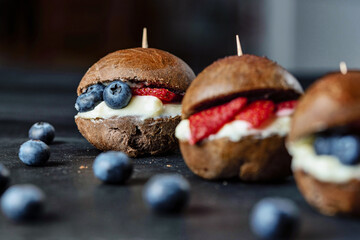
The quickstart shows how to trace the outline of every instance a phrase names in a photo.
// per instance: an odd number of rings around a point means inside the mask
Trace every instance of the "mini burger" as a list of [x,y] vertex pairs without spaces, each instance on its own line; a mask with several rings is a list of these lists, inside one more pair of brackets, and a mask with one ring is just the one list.
[[283,68],[267,58],[250,55],[230,56],[215,62],[203,70],[192,83],[184,97],[182,104],[182,120],[176,129],[176,136],[179,140],[182,154],[187,165],[194,173],[206,179],[220,179],[237,177],[245,181],[261,181],[283,179],[291,174],[291,159],[284,145],[284,139],[288,133],[291,115],[296,104],[296,100],[302,92],[302,88],[296,79]]
[[350,71],[345,74],[333,73],[324,76],[310,87],[299,101],[297,108],[294,114],[287,143],[290,154],[293,156],[292,167],[298,188],[309,204],[315,207],[322,213],[328,215],[353,215],[360,216],[360,97],[360,71]]
[[132,157],[164,153],[177,147],[177,141],[174,135],[175,128],[181,118],[181,100],[186,90],[195,76],[192,70],[184,61],[169,53],[161,50],[150,48],[135,48],[131,49],[121,50],[109,54],[98,61],[88,70],[81,80],[77,89],[78,96],[75,106],[78,112],[75,117],[75,121],[81,134],[92,144],[100,150],[110,150],[123,151]]

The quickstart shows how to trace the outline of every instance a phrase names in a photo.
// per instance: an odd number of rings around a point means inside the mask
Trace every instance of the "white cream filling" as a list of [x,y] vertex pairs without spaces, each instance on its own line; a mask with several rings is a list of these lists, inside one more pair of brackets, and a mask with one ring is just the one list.
[[79,112],[74,118],[80,117],[86,119],[93,119],[100,118],[105,119],[113,117],[136,116],[142,118],[140,119],[163,117],[173,117],[181,115],[181,104],[163,104],[161,100],[156,97],[152,96],[133,96],[127,106],[121,109],[113,109],[107,106],[104,101],[97,105],[93,110],[85,112]]
[[360,179],[360,164],[350,166],[342,164],[337,157],[328,155],[317,155],[314,149],[313,144],[313,137],[308,137],[289,144],[287,146],[289,153],[293,156],[292,165],[292,170],[302,170],[319,180],[324,182],[341,183],[345,183],[353,179]]
[[[288,133],[290,125],[291,116],[283,116],[281,117],[276,117],[271,119],[260,128],[252,128],[251,124],[245,121],[235,120],[226,124],[215,134],[210,135],[207,139],[209,140],[213,140],[221,138],[229,138],[230,141],[236,142],[247,136],[252,135],[257,138],[263,139],[273,135],[286,136]],[[189,141],[191,135],[189,121],[188,119],[181,121],[177,127],[175,132],[175,136],[182,141]]]

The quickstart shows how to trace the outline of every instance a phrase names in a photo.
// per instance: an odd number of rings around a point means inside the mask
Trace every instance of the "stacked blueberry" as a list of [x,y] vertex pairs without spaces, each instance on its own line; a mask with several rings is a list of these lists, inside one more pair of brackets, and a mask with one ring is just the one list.
[[38,122],[31,127],[29,131],[29,138],[31,139],[21,145],[19,151],[19,157],[22,162],[30,166],[35,166],[44,165],[48,160],[50,156],[50,149],[47,144],[51,143],[55,136],[55,128],[51,124],[44,122]]
[[317,155],[330,155],[334,156],[338,158],[340,162],[346,165],[354,165],[360,163],[360,138],[358,134],[354,134],[350,133],[349,134],[350,130],[341,128],[342,129],[336,128],[327,131],[316,134],[315,140],[313,144],[314,144],[314,148]]
[[113,109],[120,109],[126,107],[129,103],[131,99],[132,95],[130,87],[125,83],[121,81],[115,81],[106,86],[99,84],[93,85],[87,88],[85,92],[78,96],[75,106],[76,110],[80,112],[86,112],[94,109],[97,105],[104,100],[107,106]]

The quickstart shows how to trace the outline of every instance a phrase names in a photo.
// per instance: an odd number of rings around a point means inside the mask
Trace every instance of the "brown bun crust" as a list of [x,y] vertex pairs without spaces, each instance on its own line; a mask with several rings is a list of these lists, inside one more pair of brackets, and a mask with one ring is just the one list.
[[221,99],[238,96],[239,93],[243,93],[251,91],[271,90],[291,92],[297,96],[302,93],[302,89],[299,83],[293,76],[280,66],[274,62],[264,57],[260,57],[252,55],[244,55],[240,56],[232,56],[221,59],[215,62],[203,70],[192,83],[187,92],[183,100],[183,108],[182,110],[183,118],[187,118],[198,111],[201,111],[206,106]]
[[77,94],[80,95],[88,86],[101,83],[117,80],[125,81],[129,80],[136,83],[143,83],[148,86],[157,87],[163,87],[174,91],[178,93],[184,93],[192,81],[195,77],[195,75],[191,68],[181,59],[165,51],[151,48],[133,48],[129,49],[121,50],[108,54],[93,65],[89,69],[83,77],[77,89]]
[[305,198],[309,204],[316,208],[323,214],[331,216],[336,215],[343,215],[360,216],[360,181],[355,179],[348,182],[344,184],[339,184],[326,182],[322,182],[316,179],[310,175],[301,170],[297,170],[293,173],[298,187]]
[[284,138],[279,136],[273,136],[263,139],[257,139],[252,136],[244,138],[237,142],[233,142],[226,138],[223,138],[210,141],[205,141],[197,145],[191,145],[185,141],[180,141],[180,146],[182,154],[187,165],[194,173],[203,178],[208,179],[220,179],[237,177],[245,181],[261,181],[282,179],[287,176],[291,175],[291,158],[286,149],[284,143]]
[[162,118],[139,120],[135,117],[129,117],[125,117],[105,119],[84,119],[79,117],[75,119],[75,121],[81,134],[93,145],[98,149],[105,151],[110,150],[123,151],[131,157],[135,157],[145,155],[153,155],[167,152],[178,148],[178,142],[174,134],[175,128],[182,118],[179,116],[166,118]]
[[332,73],[323,77],[311,86],[300,99],[292,119],[292,124],[288,139],[290,142],[305,136],[328,128],[347,124],[355,121],[360,120],[360,71],[350,71],[344,75],[340,73]]

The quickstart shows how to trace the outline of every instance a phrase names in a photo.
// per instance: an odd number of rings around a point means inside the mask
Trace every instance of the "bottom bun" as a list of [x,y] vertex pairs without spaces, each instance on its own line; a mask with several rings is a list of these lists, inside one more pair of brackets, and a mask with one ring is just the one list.
[[336,215],[345,215],[360,216],[360,181],[355,179],[343,184],[334,183],[326,182],[322,182],[316,179],[310,175],[301,170],[296,170],[294,173],[295,180],[300,191],[309,204],[319,210],[322,214],[331,216]]
[[188,142],[180,141],[180,148],[185,161],[189,168],[196,174],[206,179],[220,179],[237,177],[245,181],[257,181],[276,180],[284,178],[291,175],[291,158],[286,149],[284,143],[284,137],[277,136],[273,136],[263,139],[257,139],[252,136],[248,136],[237,142],[233,142],[226,138],[223,138],[210,141],[205,141],[197,145],[190,145]]
[[105,151],[109,150],[120,151],[124,152],[131,157],[135,157],[143,155],[155,155],[176,149],[178,146],[178,142],[175,136],[175,128],[181,119],[180,115],[175,117],[163,118],[153,118],[142,120],[135,117],[124,117],[105,119],[86,119],[78,117],[75,121],[81,134],[93,145],[98,149]]

